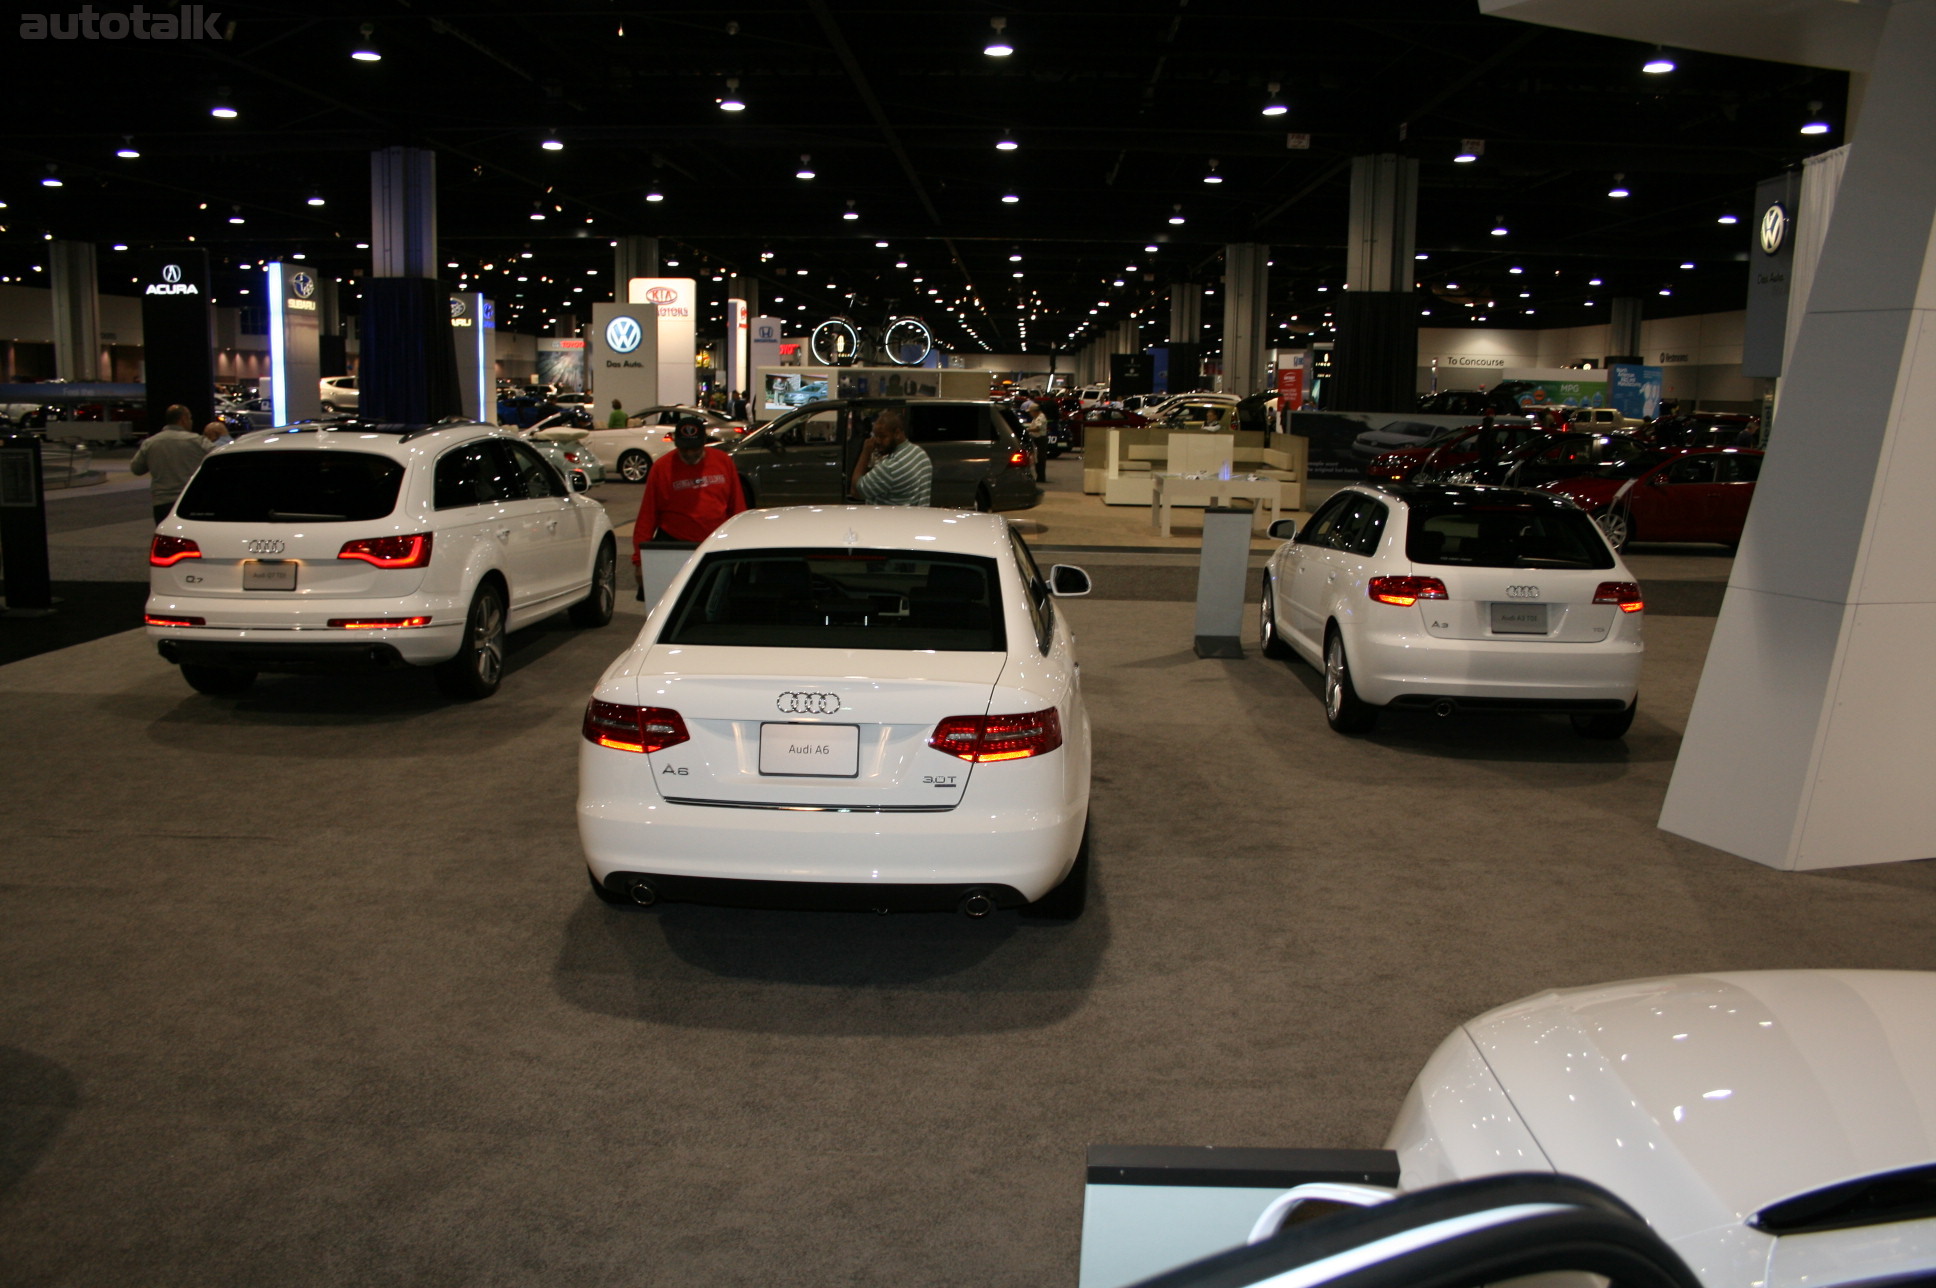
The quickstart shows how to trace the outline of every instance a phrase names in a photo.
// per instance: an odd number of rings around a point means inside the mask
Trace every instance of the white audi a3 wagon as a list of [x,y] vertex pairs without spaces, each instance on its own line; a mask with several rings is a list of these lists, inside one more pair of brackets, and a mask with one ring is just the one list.
[[999,516],[939,509],[850,506],[765,509],[738,514],[701,543],[654,608],[634,645],[605,671],[583,716],[578,820],[593,890],[608,903],[706,902],[740,906],[959,911],[974,918],[1014,906],[1058,920],[1079,916],[1086,898],[1090,736],[1071,631],[1055,601],[1090,589],[1082,570],[1059,565],[1045,575],[1020,536]]
[[602,627],[613,614],[616,546],[604,505],[582,494],[584,474],[567,479],[530,445],[493,426],[465,423],[413,426],[352,423],[257,432],[209,454],[151,541],[147,634],[192,687],[207,694],[239,694],[261,673],[428,667],[451,696],[474,700],[495,692],[503,672],[507,633],[565,609],[580,626]]

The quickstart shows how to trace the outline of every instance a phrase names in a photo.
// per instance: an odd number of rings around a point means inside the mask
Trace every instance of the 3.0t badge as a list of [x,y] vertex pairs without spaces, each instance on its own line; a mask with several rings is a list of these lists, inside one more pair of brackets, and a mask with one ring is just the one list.
[[809,714],[828,715],[835,714],[841,709],[838,695],[822,692],[781,692],[776,699],[776,708],[783,714]]

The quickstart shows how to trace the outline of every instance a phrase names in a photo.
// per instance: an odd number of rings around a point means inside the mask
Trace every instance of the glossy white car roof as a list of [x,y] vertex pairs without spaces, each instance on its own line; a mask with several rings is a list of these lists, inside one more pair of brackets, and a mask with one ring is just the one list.
[[252,432],[222,450],[226,453],[277,450],[344,450],[385,455],[405,464],[424,451],[437,452],[453,443],[489,436],[516,437],[500,427],[478,423],[454,423],[407,436],[401,433],[346,429],[319,429],[283,427]]
[[730,519],[699,545],[702,551],[735,547],[757,549],[777,547],[842,547],[931,550],[998,558],[1010,549],[1007,522],[998,515],[927,507],[852,506],[801,506],[747,511]]
[[1842,1181],[1936,1161],[1936,972],[1816,970],[1675,976],[1553,992],[1511,1003],[1463,1026],[1556,1169],[1600,1182],[1635,1204],[1667,1235],[1738,1222],[1775,1202]]

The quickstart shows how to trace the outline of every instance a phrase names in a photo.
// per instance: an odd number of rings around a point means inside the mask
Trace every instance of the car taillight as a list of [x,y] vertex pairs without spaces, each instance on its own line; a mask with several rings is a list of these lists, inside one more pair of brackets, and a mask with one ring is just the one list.
[[971,762],[1001,761],[1031,757],[1053,751],[1063,743],[1058,709],[1050,708],[1040,711],[1020,714],[980,716],[951,716],[940,721],[928,741],[930,747]]
[[430,562],[433,545],[433,533],[419,533],[410,535],[352,540],[344,544],[338,554],[339,559],[362,560],[382,569],[400,569],[424,567]]
[[411,616],[405,617],[371,618],[339,618],[326,620],[328,627],[339,629],[378,629],[423,627],[431,622],[431,616]]
[[149,614],[144,616],[145,625],[169,627],[199,627],[205,625],[205,619],[198,616],[166,616]]
[[1012,467],[1027,467],[1032,463],[1028,451],[1018,449],[1010,453],[1008,459],[1008,465]]
[[1405,576],[1379,576],[1371,579],[1368,586],[1370,597],[1378,602],[1399,606],[1411,606],[1421,599],[1444,600],[1448,598],[1446,588],[1440,578]]
[[150,558],[151,565],[161,567],[170,566],[185,559],[201,559],[202,555],[196,541],[186,538],[157,534],[152,538]]
[[1622,612],[1632,613],[1643,611],[1644,603],[1639,585],[1631,582],[1608,582],[1600,584],[1596,590],[1593,602],[1597,604],[1616,604]]
[[582,726],[582,734],[587,740],[604,747],[638,753],[654,752],[689,740],[690,735],[679,713],[669,709],[633,706],[592,699],[587,707]]

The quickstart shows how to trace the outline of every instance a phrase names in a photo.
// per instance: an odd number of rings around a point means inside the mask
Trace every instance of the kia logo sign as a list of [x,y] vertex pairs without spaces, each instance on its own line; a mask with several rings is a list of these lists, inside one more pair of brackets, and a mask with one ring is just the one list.
[[668,304],[677,302],[679,298],[679,293],[676,288],[664,286],[656,286],[648,289],[645,293],[647,302],[658,304]]
[[171,284],[180,283],[182,276],[182,271],[179,265],[169,264],[163,267],[161,275],[164,282]]
[[638,348],[642,340],[642,331],[637,321],[629,316],[620,316],[612,319],[605,329],[605,340],[607,345],[613,352],[621,354],[631,353]]
[[779,712],[786,714],[809,714],[832,715],[840,711],[840,700],[838,695],[822,692],[785,692],[777,695],[776,706]]
[[298,272],[289,280],[296,298],[308,299],[315,294],[315,283],[313,278],[305,272]]

